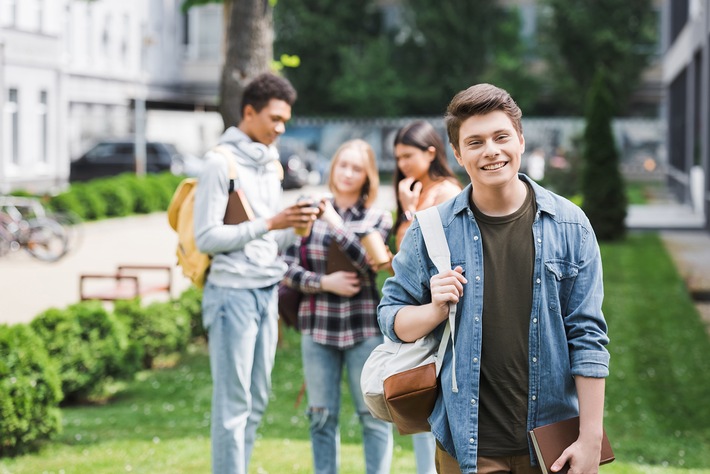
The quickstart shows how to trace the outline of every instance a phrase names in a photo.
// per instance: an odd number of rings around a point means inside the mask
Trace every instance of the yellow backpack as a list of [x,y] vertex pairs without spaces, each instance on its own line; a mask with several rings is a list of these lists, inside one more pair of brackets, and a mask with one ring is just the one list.
[[[167,210],[168,223],[178,233],[177,256],[177,263],[182,269],[183,274],[187,277],[199,288],[203,288],[211,261],[211,256],[199,251],[196,244],[194,229],[194,203],[198,180],[194,178],[185,178],[178,186],[172,197]],[[230,190],[234,187],[234,182],[237,177],[237,171],[232,152],[223,146],[217,146],[213,150],[223,155],[227,160],[229,168]],[[280,178],[283,179],[283,169],[278,161]]]

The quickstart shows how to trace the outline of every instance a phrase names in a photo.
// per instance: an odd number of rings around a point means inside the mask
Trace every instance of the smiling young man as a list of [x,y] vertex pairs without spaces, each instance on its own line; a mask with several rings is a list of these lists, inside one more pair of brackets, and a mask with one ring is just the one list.
[[295,240],[296,236],[291,228],[315,218],[315,211],[294,206],[281,210],[280,163],[273,142],[283,133],[297,93],[286,79],[270,74],[262,74],[245,87],[242,100],[242,120],[238,127],[229,127],[220,138],[219,145],[227,149],[237,169],[235,188],[241,188],[254,213],[254,219],[235,225],[224,225],[224,218],[228,200],[229,176],[227,156],[214,150],[207,152],[196,195],[194,215],[196,242],[200,250],[213,256],[202,299],[203,323],[207,331],[213,387],[211,428],[212,454],[212,472],[216,474],[246,474],[257,429],[268,401],[270,382],[278,335],[277,324],[277,284],[284,276],[287,266],[278,254]]
[[[608,374],[607,328],[601,308],[603,297],[601,257],[589,220],[577,206],[534,183],[519,171],[525,146],[520,109],[506,91],[489,84],[477,84],[457,94],[449,105],[445,119],[450,142],[457,160],[470,177],[470,184],[456,197],[438,206],[452,258],[452,270],[439,274],[427,256],[418,222],[411,226],[393,263],[395,276],[386,281],[378,314],[381,330],[394,341],[413,341],[434,330],[441,334],[450,302],[458,302],[454,345],[449,345],[440,374],[442,389],[429,421],[437,441],[436,465],[438,473],[540,473],[526,433],[534,427],[580,415],[580,437],[558,458],[554,471],[569,462],[572,473],[597,473],[601,448],[605,378]],[[452,390],[452,372],[456,370],[457,390]]]

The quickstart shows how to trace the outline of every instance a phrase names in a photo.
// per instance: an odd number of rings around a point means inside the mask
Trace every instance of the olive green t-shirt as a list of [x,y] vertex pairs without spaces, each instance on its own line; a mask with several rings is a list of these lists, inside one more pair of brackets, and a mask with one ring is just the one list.
[[483,248],[484,276],[482,328],[481,377],[480,383],[478,436],[480,456],[509,456],[526,454],[528,450],[526,421],[527,417],[529,325],[532,303],[532,282],[534,255],[532,227],[536,210],[532,190],[528,184],[526,200],[521,208],[508,216],[492,217],[484,215],[472,203],[472,208],[480,229]]

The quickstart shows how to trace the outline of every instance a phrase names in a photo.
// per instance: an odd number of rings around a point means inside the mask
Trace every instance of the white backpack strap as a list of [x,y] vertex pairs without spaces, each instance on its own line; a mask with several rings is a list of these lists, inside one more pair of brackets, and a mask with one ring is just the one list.
[[[434,206],[417,212],[416,217],[419,223],[429,256],[439,272],[447,271],[451,269],[451,256],[438,209]],[[455,338],[455,328],[456,304],[449,304],[449,312],[447,325],[445,327],[439,347],[436,363],[436,369],[437,375],[439,374],[450,335],[452,346],[452,391],[457,392],[455,348],[454,342]]]

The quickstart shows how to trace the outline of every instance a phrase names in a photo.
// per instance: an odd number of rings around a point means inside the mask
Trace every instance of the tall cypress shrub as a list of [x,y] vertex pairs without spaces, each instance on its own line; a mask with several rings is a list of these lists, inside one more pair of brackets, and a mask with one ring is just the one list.
[[583,208],[590,220],[598,239],[604,241],[618,240],[625,236],[625,221],[627,210],[627,202],[624,182],[619,166],[619,156],[612,130],[612,121],[615,110],[615,104],[608,88],[603,71],[600,68],[597,72],[589,94],[585,113],[586,123],[583,145],[583,167],[582,180]]

